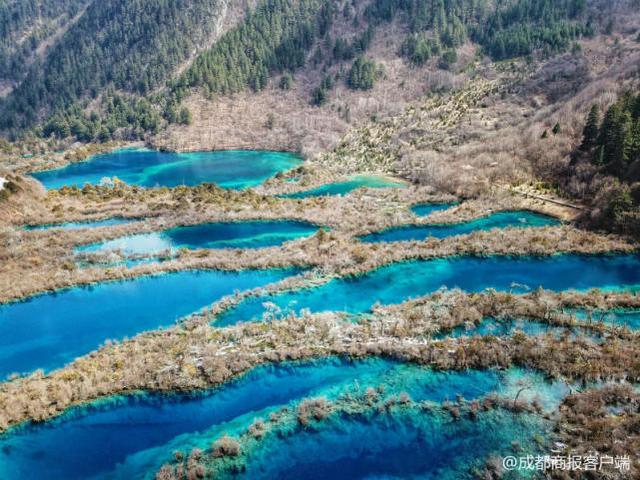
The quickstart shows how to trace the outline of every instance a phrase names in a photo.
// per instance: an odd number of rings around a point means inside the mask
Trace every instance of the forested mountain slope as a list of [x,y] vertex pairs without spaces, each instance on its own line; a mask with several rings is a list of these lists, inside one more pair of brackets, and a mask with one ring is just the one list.
[[3,93],[8,93],[11,86],[23,79],[29,65],[39,58],[47,44],[55,41],[55,37],[64,31],[89,2],[89,0],[2,0],[0,4],[0,82],[3,87]]
[[[155,134],[168,123],[189,123],[189,114],[179,106],[183,99],[195,91],[209,98],[250,90],[262,91],[274,77],[285,74],[280,84],[283,90],[290,88],[293,76],[300,70],[314,70],[316,74],[308,101],[318,107],[324,104],[337,83],[344,82],[352,90],[370,90],[384,73],[368,51],[375,39],[393,30],[394,56],[417,68],[432,61],[434,69],[446,70],[457,62],[457,49],[471,41],[495,61],[539,52],[542,56],[565,50],[577,39],[596,33],[591,18],[587,15],[586,0],[510,0],[494,2],[483,0],[260,0],[254,8],[246,2],[230,0],[90,0],[84,11],[32,66],[15,62],[16,54],[8,53],[7,77],[23,80],[2,103],[0,128],[8,134],[19,135],[34,128],[37,135],[75,136],[84,141],[142,137],[146,133]],[[7,4],[0,14],[0,24],[6,24],[2,40],[7,43],[31,24],[43,24],[43,32],[52,30],[56,22],[46,1],[29,0],[32,10],[16,13],[17,4]],[[64,18],[70,18],[86,5],[79,1],[67,0],[61,3]],[[183,64],[224,29],[229,31],[202,52],[184,72]],[[226,16],[229,6],[247,14],[235,25]],[[45,12],[36,23],[37,11]],[[16,14],[21,21],[10,21]]]
[[17,66],[12,73],[15,78],[24,74],[25,78],[3,104],[3,128],[18,130],[31,127],[50,114],[77,106],[83,106],[83,101],[94,98],[108,90],[113,89],[141,97],[150,94],[152,90],[164,85],[174,71],[200,47],[207,44],[211,36],[222,31],[229,1],[225,0],[101,0],[91,2],[78,20],[48,50],[46,57],[24,73],[24,67]]

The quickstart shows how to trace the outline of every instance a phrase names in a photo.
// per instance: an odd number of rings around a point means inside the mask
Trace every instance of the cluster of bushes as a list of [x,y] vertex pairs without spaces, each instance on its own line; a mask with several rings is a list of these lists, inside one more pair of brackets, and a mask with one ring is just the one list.
[[485,22],[472,29],[472,38],[483,46],[489,55],[496,60],[531,54],[537,49],[550,53],[566,50],[578,37],[592,34],[594,30],[590,23],[579,20],[585,10],[586,0],[518,0],[507,4],[505,8],[498,8],[487,16]]
[[337,38],[333,46],[332,52],[334,60],[341,61],[345,61],[350,60],[359,55],[362,55],[369,47],[373,39],[375,29],[370,25],[362,34],[351,41],[349,41],[341,37]]
[[591,162],[610,174],[624,181],[633,183],[640,181],[640,94],[634,96],[631,92],[627,92],[608,108],[603,118],[597,105],[592,106],[585,123],[580,151],[587,155]]
[[22,187],[19,185],[20,177],[9,176],[6,178],[2,178],[2,181],[0,181],[0,202],[5,201],[14,194],[22,191]]
[[376,78],[376,65],[374,61],[370,59],[361,56],[355,60],[349,72],[347,83],[351,89],[368,90],[374,87],[373,86]]

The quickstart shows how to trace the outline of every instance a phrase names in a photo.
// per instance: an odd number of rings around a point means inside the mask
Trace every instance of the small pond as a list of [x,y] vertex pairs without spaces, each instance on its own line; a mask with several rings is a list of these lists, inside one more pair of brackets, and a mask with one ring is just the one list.
[[359,188],[401,188],[405,186],[405,182],[393,178],[379,175],[355,175],[344,181],[336,182],[324,185],[313,189],[287,194],[281,195],[282,198],[292,198],[297,199],[310,197],[340,195],[345,195]]
[[548,216],[528,211],[510,211],[495,213],[479,219],[467,222],[451,224],[406,225],[392,228],[360,237],[362,241],[367,243],[423,240],[430,237],[441,238],[471,233],[475,231],[510,228],[523,228],[553,226],[561,224],[558,220]]
[[79,247],[75,251],[79,253],[101,253],[117,251],[125,255],[157,254],[167,250],[185,249],[260,248],[280,245],[285,242],[312,235],[320,228],[307,222],[291,221],[244,221],[242,222],[219,222],[177,227],[159,232],[146,233],[133,235]]

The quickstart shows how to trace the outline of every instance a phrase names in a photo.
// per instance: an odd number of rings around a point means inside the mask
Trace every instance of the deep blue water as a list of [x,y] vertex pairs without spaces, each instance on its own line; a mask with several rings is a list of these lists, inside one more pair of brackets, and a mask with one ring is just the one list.
[[[279,437],[265,444],[251,459],[245,472],[231,478],[294,480],[412,479],[431,480],[474,480],[473,468],[482,468],[489,457],[513,455],[512,442],[517,442],[525,447],[520,454],[545,454],[543,447],[535,447],[535,437],[545,438],[548,434],[551,423],[533,415],[517,415],[503,411],[481,412],[475,422],[466,418],[456,421],[448,417],[431,413],[399,411],[391,414],[377,415],[370,418],[335,418],[323,424],[315,431],[306,430],[284,438]],[[526,478],[516,476],[508,478]]]
[[503,228],[517,228],[538,227],[558,225],[559,221],[551,217],[528,211],[511,211],[497,213],[472,221],[454,224],[408,225],[392,228],[364,236],[360,238],[363,242],[372,243],[417,240],[423,240],[430,237],[440,238],[471,233],[475,231]]
[[[478,371],[439,373],[418,366],[377,359],[352,362],[331,358],[314,362],[259,367],[237,381],[201,395],[142,395],[135,397],[121,397],[87,407],[76,407],[62,417],[44,424],[24,426],[0,438],[0,478],[30,478],[64,480],[95,478],[124,479],[153,478],[155,472],[176,450],[187,451],[194,447],[207,448],[218,434],[247,427],[255,417],[265,418],[272,409],[306,397],[323,395],[330,399],[350,389],[355,392],[383,384],[387,395],[405,391],[415,400],[443,401],[447,399],[454,400],[458,393],[468,399],[480,398],[493,391],[512,398],[520,380],[525,376],[534,382],[535,387],[523,395],[533,395],[534,390],[546,400],[548,408],[553,408],[567,392],[563,384],[546,384],[541,376],[514,369],[506,372]],[[357,448],[357,444],[345,443],[346,448]]]
[[403,187],[405,184],[401,181],[388,177],[373,175],[356,175],[347,180],[328,184],[312,189],[294,193],[281,195],[282,198],[292,198],[297,199],[311,197],[337,195],[345,195],[359,188],[378,188]]
[[255,151],[229,151],[182,153],[170,153],[140,149],[123,149],[92,157],[86,161],[73,163],[59,169],[37,172],[32,175],[48,189],[57,189],[63,186],[82,186],[87,183],[97,185],[106,177],[116,177],[127,184],[145,187],[163,186],[170,187],[181,185],[197,185],[203,183],[215,183],[224,188],[241,189],[258,185],[277,173],[296,167],[302,160],[296,155],[283,152]]
[[242,222],[207,223],[191,226],[177,227],[160,232],[146,233],[123,237],[78,248],[77,252],[105,252],[119,250],[125,255],[158,253],[166,250],[183,248],[192,249],[206,248],[210,249],[223,248],[259,248],[280,245],[287,241],[311,235],[317,231],[318,227],[309,223],[294,221],[247,221]]
[[222,314],[216,323],[225,325],[244,321],[261,319],[266,310],[263,302],[270,302],[283,311],[299,312],[305,308],[313,312],[330,311],[342,311],[357,313],[369,311],[376,302],[383,304],[395,304],[411,298],[431,293],[442,287],[460,288],[466,291],[481,291],[488,288],[520,292],[542,287],[552,290],[583,289],[595,288],[612,289],[636,288],[640,287],[640,256],[634,255],[581,256],[577,255],[558,255],[549,257],[456,257],[397,263],[373,271],[365,275],[343,279],[336,279],[318,287],[263,297],[247,299],[234,308]]
[[248,271],[238,273],[214,271],[190,271],[152,276],[117,282],[107,282],[89,287],[78,287],[32,297],[25,301],[0,306],[0,379],[14,372],[29,372],[39,368],[50,370],[62,366],[77,357],[95,349],[108,339],[119,339],[162,326],[171,326],[177,319],[211,304],[218,299],[235,291],[252,288],[280,280],[293,272],[284,270]]
[[48,224],[38,225],[29,225],[25,226],[25,230],[40,230],[56,228],[64,230],[74,230],[84,228],[96,228],[109,226],[113,226],[131,223],[140,220],[138,219],[130,219],[118,217],[108,218],[108,219],[92,221],[86,221],[68,222]]
[[411,211],[418,216],[427,216],[435,212],[439,211],[446,210],[458,204],[456,203],[426,203],[424,204],[418,204],[411,207]]

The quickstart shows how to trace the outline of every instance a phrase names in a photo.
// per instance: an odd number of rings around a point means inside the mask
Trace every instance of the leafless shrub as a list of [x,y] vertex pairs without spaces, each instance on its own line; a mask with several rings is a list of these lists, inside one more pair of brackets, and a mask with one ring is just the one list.
[[321,420],[328,416],[331,412],[331,406],[328,400],[324,397],[320,397],[316,398],[306,399],[298,405],[297,416],[299,423],[303,426],[308,425],[311,419],[315,419],[317,421]]
[[212,447],[212,453],[214,457],[237,457],[240,453],[240,444],[237,439],[226,435],[215,441]]

